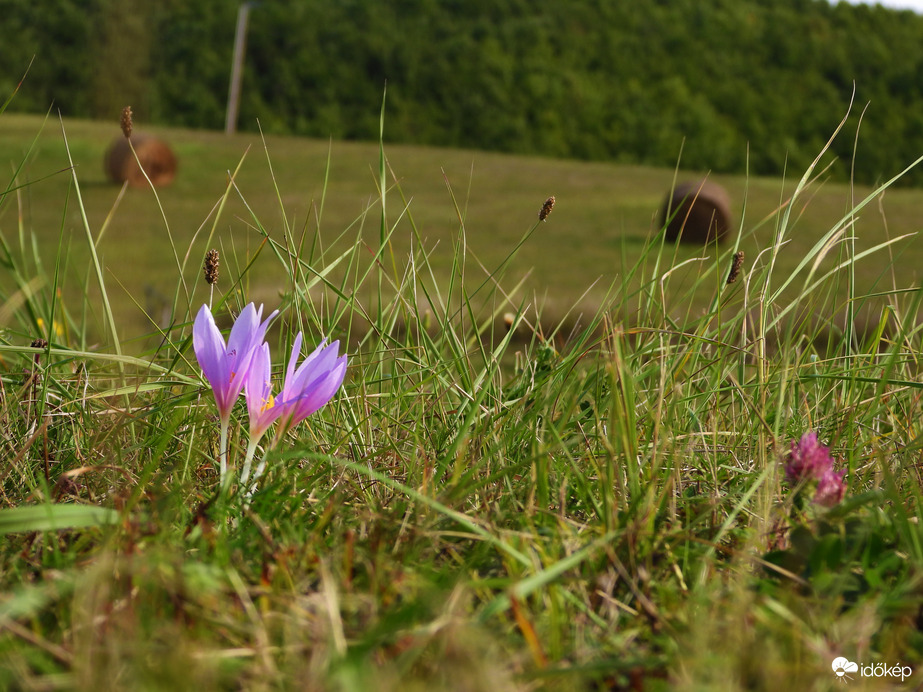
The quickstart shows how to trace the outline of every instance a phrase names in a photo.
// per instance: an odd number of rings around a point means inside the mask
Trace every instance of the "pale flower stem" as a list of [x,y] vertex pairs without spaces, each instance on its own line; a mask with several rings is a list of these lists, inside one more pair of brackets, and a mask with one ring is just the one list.
[[[268,446],[266,451],[273,450],[287,429],[285,425],[281,425],[277,428],[273,437]],[[259,463],[253,476],[254,485],[262,475],[265,470],[266,464],[264,452],[264,456]]]
[[219,467],[219,481],[221,486],[224,485],[227,474],[228,440],[228,432],[230,420],[229,419],[222,419],[220,425]]
[[[241,472],[240,483],[241,487],[245,486],[249,478],[252,461],[259,441],[251,439],[248,446]],[[254,480],[258,477],[259,470],[258,468],[258,473]],[[262,464],[261,462],[260,468],[262,468]]]
[[266,467],[265,458],[260,461],[254,473],[253,479],[254,483],[261,477]]
[[[249,500],[257,489],[257,481],[261,476],[265,467],[265,460],[261,460],[255,471],[249,488],[243,491],[243,496],[245,499],[245,505],[249,507]],[[249,474],[249,465],[253,455],[252,453],[245,463],[244,472],[241,477],[241,489],[246,487]],[[254,443],[251,450],[255,450],[256,446]]]

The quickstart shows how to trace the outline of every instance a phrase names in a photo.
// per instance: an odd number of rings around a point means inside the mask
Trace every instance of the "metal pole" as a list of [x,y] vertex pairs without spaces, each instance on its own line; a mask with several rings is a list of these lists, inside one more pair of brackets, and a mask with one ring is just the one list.
[[248,19],[251,3],[246,1],[239,7],[235,37],[230,85],[229,90],[225,129],[225,134],[232,134],[236,132],[238,115],[243,63],[246,46],[246,36]]

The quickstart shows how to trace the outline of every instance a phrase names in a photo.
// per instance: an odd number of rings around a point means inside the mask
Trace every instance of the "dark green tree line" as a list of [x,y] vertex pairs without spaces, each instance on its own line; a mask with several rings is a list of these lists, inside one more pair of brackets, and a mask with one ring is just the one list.
[[[892,175],[923,151],[923,18],[912,13],[819,0],[651,0],[642,3],[589,0],[557,3],[516,0],[264,0],[252,7],[239,127],[313,136],[362,139],[377,139],[382,92],[387,81],[386,140],[672,166],[682,150],[683,167],[778,175],[785,167],[801,169],[815,157],[846,112],[855,84],[855,104],[846,128],[831,150],[839,159],[832,173],[845,179],[854,161],[857,179],[866,183]],[[0,89],[10,94],[33,54],[36,60],[14,108],[42,112],[53,104],[68,115],[111,119],[121,103],[131,102],[139,116],[161,123],[206,128],[223,127],[237,5],[223,0],[171,0],[149,5],[121,0],[0,0]],[[857,144],[854,148],[859,115],[868,103]],[[923,183],[922,171],[906,181]]]

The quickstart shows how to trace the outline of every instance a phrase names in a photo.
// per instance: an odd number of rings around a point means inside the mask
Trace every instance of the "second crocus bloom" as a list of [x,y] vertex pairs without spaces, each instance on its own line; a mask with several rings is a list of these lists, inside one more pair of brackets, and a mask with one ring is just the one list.
[[[300,331],[295,338],[282,389],[277,396],[272,395],[270,351],[267,343],[256,348],[245,380],[244,389],[250,420],[250,439],[241,477],[241,483],[245,485],[249,478],[251,462],[259,442],[272,424],[278,422],[277,436],[282,435],[327,403],[341,386],[346,373],[347,357],[338,355],[339,341],[328,344],[324,341],[298,366],[298,359],[303,338]],[[264,466],[261,462],[253,480],[261,475]]]

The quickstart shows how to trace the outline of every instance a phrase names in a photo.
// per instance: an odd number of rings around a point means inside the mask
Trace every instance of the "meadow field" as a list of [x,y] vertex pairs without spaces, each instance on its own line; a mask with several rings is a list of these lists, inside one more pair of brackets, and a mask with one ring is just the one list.
[[[919,685],[923,658],[923,535],[921,531],[920,226],[923,190],[882,184],[874,189],[825,182],[822,151],[814,168],[778,179],[716,176],[732,195],[735,231],[726,246],[694,248],[665,243],[656,214],[669,188],[702,173],[422,148],[156,129],[180,158],[177,179],[168,188],[123,189],[106,181],[101,162],[119,124],[0,114],[0,156],[8,165],[0,199],[0,396],[0,686],[19,689],[668,690],[889,689]],[[251,302],[280,314],[254,339],[272,353],[272,388],[281,402],[295,379],[285,359],[335,339],[347,362],[343,385],[305,421],[254,439],[254,424],[277,405],[270,394],[252,406],[250,360],[229,376],[247,381],[246,400],[225,405],[201,347],[203,305],[233,344]],[[220,276],[207,283],[202,260],[217,248]],[[729,282],[733,256],[744,251],[741,273]],[[545,222],[537,214],[550,194],[557,202]]]
[[[239,276],[245,266],[248,297],[262,302],[284,292],[273,260],[251,261],[265,238],[299,244],[317,265],[326,265],[357,244],[376,246],[379,237],[378,144],[336,142],[181,130],[149,130],[169,143],[180,161],[174,184],[154,194],[109,183],[102,168],[106,150],[121,134],[116,123],[69,121],[64,124],[90,228],[96,235],[122,340],[130,341],[146,334],[172,305],[180,267],[186,287],[180,301],[183,311],[200,301],[205,289],[195,280],[206,248],[216,247],[224,254],[226,270]],[[508,308],[531,304],[553,325],[566,314],[595,313],[617,287],[624,320],[635,323],[642,273],[639,266],[658,232],[660,206],[675,183],[702,178],[708,173],[509,156],[482,152],[388,146],[389,266],[403,272],[413,251],[424,251],[437,282],[447,285],[459,240],[465,244],[469,274],[482,278],[502,267],[504,288],[519,287]],[[64,308],[82,308],[88,255],[79,208],[70,189],[69,159],[59,120],[7,114],[0,138],[0,156],[17,174],[16,189],[0,210],[0,226],[11,245],[23,232],[37,243],[38,256],[47,267],[59,257]],[[855,267],[856,292],[861,296],[916,284],[923,261],[923,244],[913,234],[919,230],[923,194],[916,189],[891,189],[850,218],[850,210],[872,190],[824,182],[822,158],[816,180],[802,192],[787,221],[785,244],[774,261],[778,275],[792,274],[828,229],[848,224],[857,254],[904,235],[908,237]],[[690,299],[670,300],[673,318],[683,321],[688,311],[701,312],[737,248],[759,264],[769,259],[761,251],[773,243],[785,206],[804,171],[793,171],[787,179],[709,176],[729,190],[737,239],[720,254],[713,248],[669,247],[670,276],[664,283],[666,295]],[[555,216],[506,260],[548,196],[556,195]],[[828,303],[813,306],[823,318],[842,312],[848,293],[842,280]],[[817,268],[825,272],[842,261],[842,242],[830,251]],[[792,297],[804,287],[802,276],[785,295]],[[331,270],[340,281],[344,274],[342,265]],[[99,314],[90,316],[90,328],[99,324]],[[26,250],[34,265],[32,240]]]

